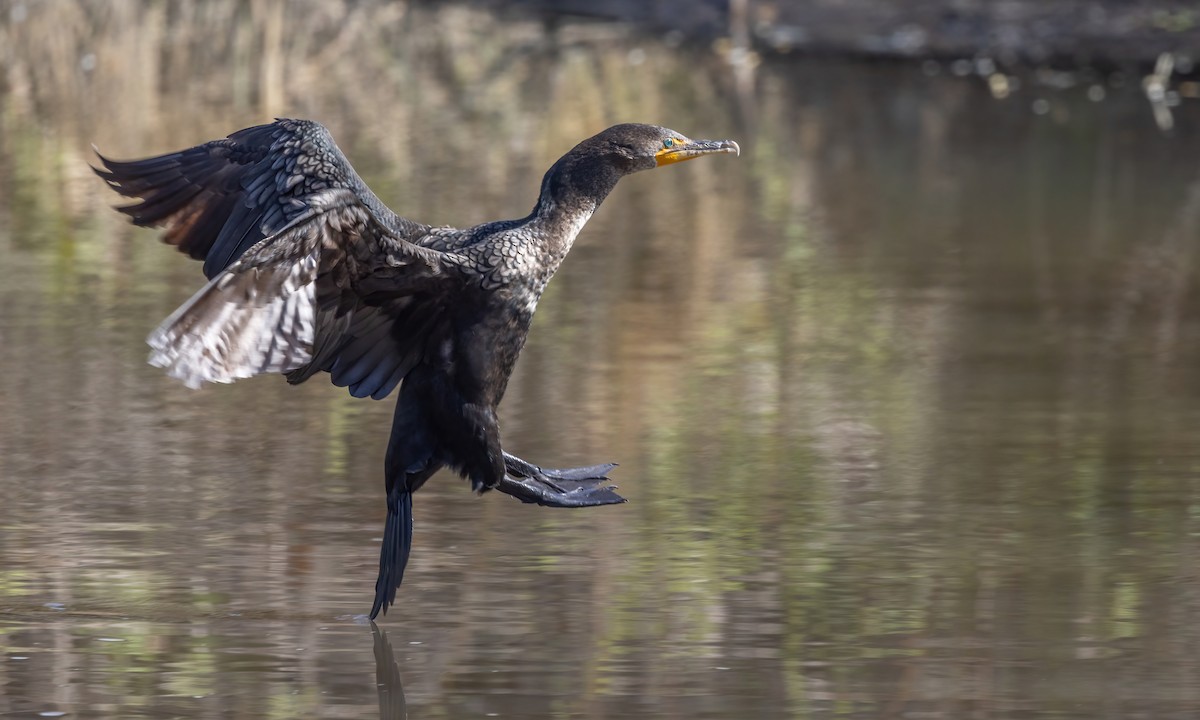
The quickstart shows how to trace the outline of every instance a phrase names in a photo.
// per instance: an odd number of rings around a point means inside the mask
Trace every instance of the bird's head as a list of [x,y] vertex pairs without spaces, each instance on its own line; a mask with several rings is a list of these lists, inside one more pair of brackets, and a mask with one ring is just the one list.
[[740,154],[740,147],[733,140],[693,140],[675,131],[655,125],[628,123],[613,126],[581,142],[565,155],[545,174],[537,210],[552,207],[585,207],[589,213],[600,203],[621,177],[636,172],[709,155],[725,153]]
[[737,143],[731,140],[693,140],[673,130],[655,125],[628,123],[613,126],[586,140],[577,147],[602,156],[618,170],[622,175],[709,155],[725,153],[740,154],[740,149]]

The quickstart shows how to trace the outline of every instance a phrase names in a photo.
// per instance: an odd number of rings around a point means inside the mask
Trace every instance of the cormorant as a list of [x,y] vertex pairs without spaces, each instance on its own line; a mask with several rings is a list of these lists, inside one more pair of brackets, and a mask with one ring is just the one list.
[[458,471],[478,492],[494,488],[528,502],[564,508],[625,502],[606,481],[613,464],[549,471],[502,451],[496,413],[541,294],[586,222],[623,175],[705,155],[740,152],[734,141],[691,140],[669,129],[645,124],[618,124],[574,146],[545,173],[535,207],[525,218],[487,223],[468,228],[432,227],[400,217],[381,202],[355,172],[326,129],[314,121],[282,119],[178,152],[123,163],[103,158],[97,172],[118,193],[141,201],[120,208],[136,225],[166,227],[164,241],[203,263],[209,282],[149,335],[150,362],[192,387],[273,372],[283,373],[294,385],[323,370],[355,397],[383,398],[400,385],[385,467],[387,515],[371,619],[392,604],[409,556],[412,534],[412,495],[442,466]]

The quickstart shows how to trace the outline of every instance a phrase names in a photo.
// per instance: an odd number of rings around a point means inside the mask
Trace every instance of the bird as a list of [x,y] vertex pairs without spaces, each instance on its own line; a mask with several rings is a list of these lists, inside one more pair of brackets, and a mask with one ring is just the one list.
[[136,201],[115,208],[137,225],[164,228],[163,241],[202,263],[207,283],[149,334],[150,362],[191,387],[281,372],[294,385],[323,372],[354,397],[382,399],[399,389],[384,467],[387,512],[371,620],[393,605],[409,559],[413,532],[413,495],[435,472],[447,467],[469,481],[476,493],[496,489],[526,502],[553,507],[588,507],[626,502],[607,478],[615,463],[550,470],[503,451],[497,411],[543,292],[587,221],[625,175],[710,155],[741,152],[733,140],[694,140],[668,128],[638,123],[616,124],[576,144],[544,173],[534,209],[524,217],[461,228],[427,225],[397,215],[368,188],[322,124],[308,119],[278,119],[181,151],[130,161],[115,161],[95,150],[100,166],[91,168],[118,194]]

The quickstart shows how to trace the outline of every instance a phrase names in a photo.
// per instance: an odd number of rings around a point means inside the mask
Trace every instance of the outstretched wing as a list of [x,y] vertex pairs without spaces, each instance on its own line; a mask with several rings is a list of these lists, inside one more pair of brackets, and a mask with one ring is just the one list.
[[166,227],[164,240],[196,259],[204,260],[204,274],[211,279],[267,236],[272,236],[310,209],[309,197],[326,189],[343,189],[351,192],[389,229],[403,238],[419,235],[428,228],[396,216],[366,187],[323,126],[313,121],[281,119],[274,123],[243,129],[225,138],[178,152],[124,163],[99,156],[103,166],[94,170],[120,194],[142,200],[118,209],[140,226]]
[[384,358],[388,376],[373,381],[370,394],[387,395],[419,357],[440,308],[474,280],[467,258],[414,245],[384,225],[355,192],[342,188],[319,191],[303,198],[305,209],[277,233],[254,245],[162,323],[148,339],[152,349],[151,362],[194,388],[205,382],[226,382],[263,373],[282,372],[309,375],[337,361],[356,338],[353,330],[363,328],[363,316],[387,328]]

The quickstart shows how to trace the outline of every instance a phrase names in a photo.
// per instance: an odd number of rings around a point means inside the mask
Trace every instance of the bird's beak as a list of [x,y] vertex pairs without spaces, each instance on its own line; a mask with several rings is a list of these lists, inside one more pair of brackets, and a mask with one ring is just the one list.
[[722,153],[732,153],[740,156],[740,149],[737,143],[731,140],[688,140],[683,143],[659,150],[655,156],[657,167],[692,159],[706,155]]

